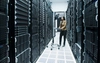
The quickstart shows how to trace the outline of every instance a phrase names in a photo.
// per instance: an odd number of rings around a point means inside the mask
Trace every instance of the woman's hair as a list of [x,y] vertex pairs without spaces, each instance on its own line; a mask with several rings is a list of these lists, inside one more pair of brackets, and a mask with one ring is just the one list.
[[61,20],[61,17],[58,18]]
[[63,20],[65,20],[65,17],[63,15]]

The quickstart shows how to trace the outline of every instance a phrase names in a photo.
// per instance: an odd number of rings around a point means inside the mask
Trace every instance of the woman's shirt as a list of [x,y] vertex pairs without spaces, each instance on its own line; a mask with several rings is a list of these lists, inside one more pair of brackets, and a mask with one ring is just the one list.
[[64,20],[62,21],[60,21],[60,29],[65,30],[67,30],[66,25],[66,21]]

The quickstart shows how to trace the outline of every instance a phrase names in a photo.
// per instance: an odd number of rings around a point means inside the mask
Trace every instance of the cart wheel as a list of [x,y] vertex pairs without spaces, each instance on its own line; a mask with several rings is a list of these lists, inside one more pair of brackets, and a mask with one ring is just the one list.
[[52,51],[52,48],[51,49]]
[[59,46],[58,49],[60,49]]

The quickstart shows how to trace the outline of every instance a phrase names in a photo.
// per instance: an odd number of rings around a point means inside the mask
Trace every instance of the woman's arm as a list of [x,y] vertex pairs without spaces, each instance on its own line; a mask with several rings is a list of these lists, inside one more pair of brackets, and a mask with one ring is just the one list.
[[64,25],[60,28],[62,29],[66,28],[66,21],[64,21]]
[[61,20],[60,23],[59,28],[61,28]]

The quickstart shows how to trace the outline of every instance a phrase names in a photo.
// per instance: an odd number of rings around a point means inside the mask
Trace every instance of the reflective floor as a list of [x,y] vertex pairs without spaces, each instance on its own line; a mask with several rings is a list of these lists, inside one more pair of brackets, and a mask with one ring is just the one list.
[[[58,49],[57,44],[59,44],[59,32],[57,32],[55,37],[54,38],[54,43],[53,48],[51,51],[52,46],[51,48],[52,39],[48,45],[48,48],[45,48],[45,49],[39,58],[36,63],[76,63],[75,59],[73,55],[67,40],[66,38],[66,43],[65,47],[62,47],[61,45],[60,49]],[[63,38],[62,41],[63,43]]]

